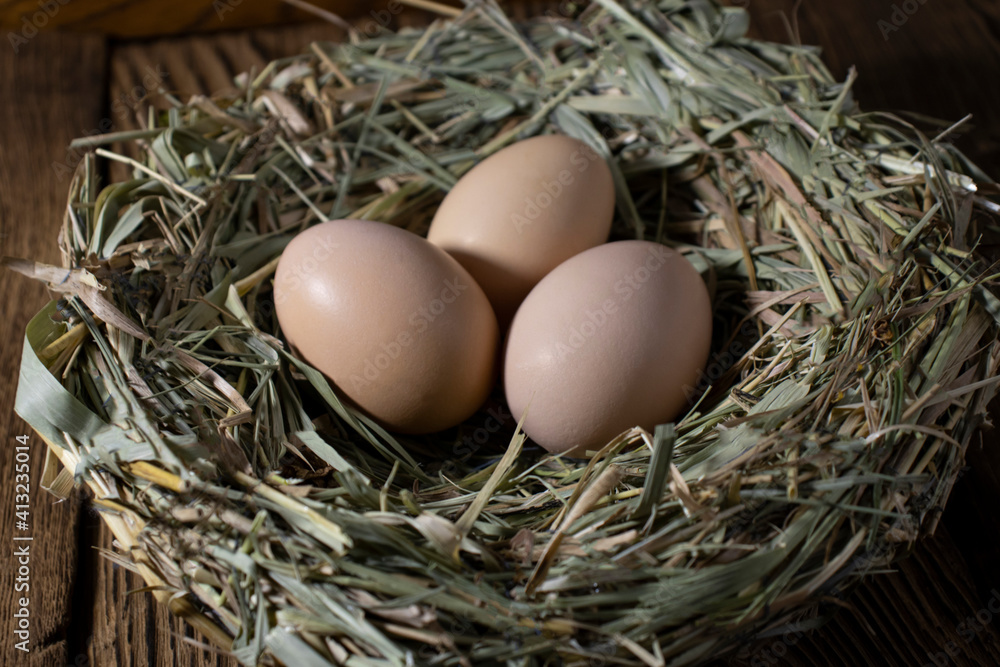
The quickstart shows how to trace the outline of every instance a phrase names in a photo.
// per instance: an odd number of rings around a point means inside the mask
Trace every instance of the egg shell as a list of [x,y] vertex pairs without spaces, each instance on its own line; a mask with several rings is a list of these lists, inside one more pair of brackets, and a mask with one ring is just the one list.
[[340,394],[391,431],[414,434],[437,432],[455,425],[472,415],[485,401],[495,380],[498,334],[497,320],[483,291],[455,259],[417,235],[378,221],[340,220],[318,224],[295,236],[280,258],[273,285],[279,326],[299,355],[331,379]]
[[606,241],[612,224],[615,200],[613,178],[605,160],[587,144],[566,135],[544,135],[520,141],[487,158],[462,177],[442,202],[430,226],[428,239],[453,255],[485,290],[503,327],[508,323],[528,292],[550,271],[572,256]]
[[707,288],[697,271],[682,255],[660,244],[646,241],[622,241],[599,246],[571,258],[546,276],[528,295],[511,324],[504,356],[504,391],[512,414],[518,419],[527,408],[523,429],[531,439],[553,453],[580,456],[604,446],[615,436],[636,425],[649,430],[678,416],[689,404],[687,395],[695,386],[709,354],[712,329],[712,310]]

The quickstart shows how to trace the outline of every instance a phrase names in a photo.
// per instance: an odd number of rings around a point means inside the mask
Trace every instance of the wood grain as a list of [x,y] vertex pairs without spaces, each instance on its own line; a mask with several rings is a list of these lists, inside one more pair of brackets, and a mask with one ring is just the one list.
[[848,1],[804,0],[796,13],[796,0],[730,0],[730,4],[747,5],[753,19],[753,36],[779,41],[793,41],[795,37],[786,26],[797,26],[801,43],[821,45],[826,63],[841,80],[853,65],[860,75],[853,89],[864,110],[884,110],[916,112],[952,122],[972,113],[973,121],[952,136],[959,138],[958,145],[996,178],[1000,178],[1000,126],[996,110],[1000,108],[1000,88],[994,84],[1000,69],[1000,4],[989,0],[956,0],[941,2],[911,0],[919,8],[903,22],[893,9],[907,3],[902,0]]
[[[184,2],[164,2],[157,0],[0,0],[0,29],[9,42],[8,31],[20,35],[36,30],[47,31],[56,29],[100,33],[117,38],[132,38],[203,32],[228,31],[298,22],[316,17],[279,0],[188,0]],[[313,0],[310,4],[350,16],[356,16],[370,10],[377,3],[368,3],[361,0]]]
[[[145,103],[151,71],[178,97],[223,90],[236,72],[260,67],[273,58],[298,52],[314,39],[337,39],[341,32],[325,24],[115,43],[106,48],[102,39],[86,36],[36,37],[15,53],[0,46],[0,90],[16,94],[0,96],[0,227],[2,253],[56,260],[54,240],[67,183],[52,170],[52,162],[74,163],[63,149],[69,138],[109,124],[116,130],[135,126],[133,107]],[[1000,552],[1000,526],[992,508],[1000,494],[1000,453],[995,434],[985,434],[982,446],[970,452],[971,468],[957,485],[937,537],[924,543],[891,574],[875,576],[843,602],[827,601],[845,607],[826,627],[806,635],[772,639],[744,648],[731,665],[926,665],[938,653],[955,665],[1000,665],[1000,615],[967,638],[965,620],[987,605],[1000,582],[995,566]],[[992,118],[1000,91],[987,83],[1000,68],[1000,11],[988,0],[926,3],[886,40],[877,22],[891,16],[893,2],[804,0],[797,18],[802,42],[821,44],[834,71],[841,76],[854,64],[861,75],[854,91],[865,109],[908,109],[956,121],[970,111],[976,114],[977,132],[963,131],[961,147],[994,174],[1000,174],[1000,123]],[[98,515],[77,500],[53,506],[50,496],[34,493],[37,544],[45,548],[31,575],[41,588],[33,599],[35,618],[33,652],[26,662],[6,645],[0,664],[65,665],[84,655],[90,665],[236,667],[237,662],[199,645],[201,638],[142,593],[129,594],[145,585],[138,577],[102,558],[96,549],[112,549],[111,540]],[[72,14],[72,1],[60,10],[60,20],[79,29],[145,35],[177,30],[210,30],[302,18],[278,2],[242,3],[219,25],[210,15],[187,10],[199,3],[162,4],[171,10],[150,9],[153,0],[142,0],[112,12],[115,0],[93,0]],[[45,298],[40,287],[0,272],[2,326],[8,344],[0,352],[0,436],[10,439],[25,428],[10,415],[23,327]],[[791,13],[794,0],[748,0],[757,36],[787,41],[789,34],[779,12]],[[38,6],[34,1],[0,0],[0,18]],[[13,495],[4,497],[1,539],[10,543]],[[6,567],[0,574],[0,608],[10,609],[11,581]],[[33,473],[41,473],[40,449],[34,453]],[[376,5],[355,3],[355,10],[371,11]],[[421,17],[407,14],[396,21],[418,21]],[[9,475],[9,459],[0,468]]]
[[[30,530],[15,530],[14,437],[33,432],[12,412],[25,325],[47,299],[43,286],[0,269],[0,320],[3,332],[0,362],[0,487],[0,540],[3,556],[0,560],[0,611],[3,615],[3,651],[0,663],[7,665],[60,666],[72,663],[75,656],[67,637],[71,622],[81,622],[71,602],[82,573],[77,564],[81,547],[77,528],[82,513],[80,502],[60,502],[38,487],[46,448],[40,439],[30,434]],[[74,136],[99,122],[103,108],[104,66],[107,53],[103,38],[79,36],[68,39],[40,36],[16,55],[11,48],[0,48],[0,179],[0,243],[3,255],[28,256],[57,264],[60,258],[54,241],[61,223],[68,183],[55,173],[51,164],[64,158],[64,147]],[[30,654],[14,649],[13,627],[14,600],[24,595],[30,599]],[[25,593],[14,593],[14,545],[30,545],[30,589]],[[13,542],[13,535],[34,537],[30,542]]]
[[[344,34],[337,27],[323,24],[310,25],[192,37],[173,37],[114,45],[110,54],[109,108],[114,109],[115,129],[132,129],[139,126],[133,107],[139,111],[147,103],[158,103],[154,96],[147,100],[146,94],[154,91],[142,81],[154,72],[166,90],[182,99],[194,94],[209,94],[231,89],[233,76],[242,71],[260,70],[272,59],[301,52],[311,41],[340,39]],[[215,647],[201,648],[204,640],[147,595],[127,595],[145,584],[131,572],[113,568],[102,559],[89,564],[95,571],[91,609],[94,621],[90,629],[90,659],[93,667],[170,667],[174,665],[197,667],[238,667],[236,660],[220,653]],[[103,523],[95,522],[86,531],[101,547],[110,548],[111,535]],[[126,172],[118,165],[112,165],[111,178],[122,179]]]
[[[994,111],[1000,107],[1000,89],[990,83],[1000,70],[1000,6],[989,0],[919,3],[913,14],[894,14],[893,5],[902,8],[902,1],[862,1],[832,2],[805,0],[795,12],[796,0],[750,0],[749,9],[753,18],[753,36],[769,39],[821,45],[826,61],[837,76],[844,79],[850,66],[857,67],[859,77],[853,89],[864,110],[920,113],[954,123],[971,112],[973,120],[952,135],[959,147],[994,178],[1000,178],[1000,120]],[[893,651],[881,653],[881,661],[846,661],[838,664],[924,664],[950,641],[937,633],[945,629],[953,633],[967,615],[978,612],[1000,586],[1000,515],[994,509],[1000,494],[1000,444],[997,430],[986,430],[967,453],[967,467],[953,491],[938,537],[919,546],[915,555],[900,565],[899,574],[873,579],[855,597],[858,615],[840,614],[832,624],[817,634],[796,653],[805,665],[807,655],[822,655],[821,644],[832,639],[831,648],[844,652],[859,646],[858,619],[866,619],[868,624],[907,623],[909,632],[894,632]],[[915,613],[926,609],[909,594],[916,587],[938,587],[943,580],[953,586],[950,596],[941,591],[932,616],[921,621]],[[974,660],[969,646],[958,639],[959,652],[947,664],[1000,665],[1000,659]],[[996,625],[989,625],[991,650],[996,651]],[[990,413],[1000,420],[1000,402],[994,402]],[[942,579],[929,572],[929,564],[949,577]],[[897,656],[910,656],[912,661],[893,662]],[[907,609],[905,616],[893,614],[892,609]]]
[[[239,663],[215,646],[208,645],[202,636],[143,591],[145,583],[139,576],[94,553],[91,557],[80,562],[80,570],[88,573],[86,584],[80,592],[79,602],[86,610],[87,623],[74,628],[74,648],[79,647],[92,667],[171,667],[178,665],[197,667],[238,667]],[[112,550],[111,534],[99,517],[91,515],[86,518],[83,533],[86,540],[96,548]]]
[[932,661],[935,654],[943,654],[949,665],[1000,665],[1000,614],[992,614],[992,622],[982,625],[969,619],[988,606],[995,595],[994,608],[1000,608],[1000,591],[978,594],[963,557],[945,528],[940,528],[936,536],[925,541],[890,574],[873,574],[845,600],[846,604],[825,627],[811,633],[784,633],[744,648],[727,663],[735,667],[785,664],[806,667],[840,667],[844,665],[878,665],[888,667],[918,667]]
[[[972,113],[972,121],[952,135],[959,147],[994,179],[1000,179],[1000,87],[991,84],[1000,72],[1000,4],[986,0],[917,3],[914,14],[894,14],[893,5],[902,8],[903,2],[825,2],[806,0],[795,13],[795,0],[755,0],[750,4],[755,36],[777,40],[795,39],[786,26],[797,26],[802,43],[820,44],[830,68],[842,79],[853,65],[860,75],[853,91],[864,109],[919,113],[952,123]],[[993,508],[1000,494],[1000,433],[987,429],[967,453],[967,469],[955,487],[943,520],[970,568],[974,588],[981,597],[1000,584],[996,566],[1000,559],[1000,514]],[[991,412],[994,422],[1000,420],[1000,401],[994,402]]]
[[[866,664],[919,665],[953,641],[970,664],[1000,664],[1000,643],[994,629],[989,626],[967,643],[959,635],[959,622],[980,609],[988,599],[989,588],[998,584],[973,575],[962,552],[946,534],[923,546],[892,575],[871,578],[870,584],[847,599],[848,608],[823,630],[801,638],[782,659],[794,665],[831,664]],[[830,59],[831,67],[842,77],[851,64],[876,71],[874,84],[861,75],[856,93],[866,109],[909,109],[956,120],[967,113],[963,110],[981,103],[980,93],[967,80],[945,77],[934,85],[950,85],[949,106],[917,105],[905,82],[911,78],[905,73],[921,34],[936,22],[933,13],[927,12],[926,25],[915,18],[906,26],[918,33],[915,40],[890,39],[889,46],[903,50],[894,56],[884,45],[868,40],[872,47],[855,52],[855,40],[867,25],[881,41],[877,20],[880,14],[868,5],[867,16],[851,18],[851,11],[864,3],[853,2],[833,8],[826,4],[806,2],[798,20],[804,42],[821,40],[826,52],[841,55]],[[170,73],[170,88],[181,96],[229,88],[231,72],[260,66],[269,58],[295,53],[312,39],[334,39],[340,34],[333,28],[314,26],[307,29],[253,31],[227,36],[176,38],[128,44],[113,51],[112,98],[134,85],[144,70],[164,62]],[[750,7],[759,37],[778,40],[789,38],[780,11],[790,11],[793,3],[776,0],[759,0]],[[773,641],[746,649],[745,656],[766,658]],[[851,31],[828,29],[835,21],[856,27]],[[956,24],[955,45],[968,37]],[[940,574],[931,581],[927,570],[932,565]],[[980,160],[991,156],[978,145]],[[992,54],[984,47],[984,58]],[[899,609],[913,610],[901,615]]]

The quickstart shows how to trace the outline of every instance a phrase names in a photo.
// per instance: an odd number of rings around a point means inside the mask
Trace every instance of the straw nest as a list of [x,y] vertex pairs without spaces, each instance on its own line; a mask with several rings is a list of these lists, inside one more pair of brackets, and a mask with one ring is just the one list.
[[[63,465],[47,467],[46,486],[65,495],[75,482],[89,485],[128,562],[169,606],[247,664],[694,665],[757,637],[817,625],[831,598],[932,530],[997,385],[999,305],[974,245],[998,220],[989,179],[943,139],[890,115],[862,113],[851,98],[851,82],[834,81],[815,49],[748,40],[745,12],[703,2],[597,2],[515,25],[491,2],[474,3],[459,16],[416,30],[320,46],[237,79],[239,96],[174,100],[168,113],[149,112],[144,130],[77,141],[93,149],[75,173],[60,241],[64,268],[11,259],[7,265],[49,283],[58,296],[28,327],[17,407]],[[526,442],[497,398],[457,430],[421,438],[396,437],[343,405],[322,375],[289,354],[274,316],[270,284],[278,256],[295,233],[321,220],[361,216],[423,233],[442,195],[478,160],[519,138],[552,131],[581,138],[608,159],[617,183],[615,237],[657,240],[685,253],[703,273],[715,303],[715,350],[687,414],[675,424],[623,433],[588,461],[559,460]],[[102,185],[100,172],[112,160],[129,164],[132,180]]]

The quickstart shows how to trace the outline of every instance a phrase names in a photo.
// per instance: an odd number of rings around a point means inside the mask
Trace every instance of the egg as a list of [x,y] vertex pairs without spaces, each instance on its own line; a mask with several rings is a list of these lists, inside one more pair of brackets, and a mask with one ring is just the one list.
[[568,258],[607,241],[611,227],[615,202],[613,178],[605,160],[586,143],[561,135],[545,135],[520,141],[487,158],[462,177],[444,199],[431,223],[427,239],[446,250],[462,264],[486,292],[502,325],[506,325],[529,291],[549,272]]
[[411,434],[431,433],[452,427],[472,415],[486,400],[496,377],[498,326],[487,297],[465,269],[447,253],[413,233],[383,223],[359,220],[340,220],[321,223],[301,232],[290,242],[279,260],[274,281],[276,312],[281,329],[297,353],[331,380],[340,394],[389,430]]
[[636,425],[651,431],[658,424],[670,421],[686,410],[708,356],[712,330],[712,309],[708,292],[700,275],[684,256],[659,243],[644,241],[619,241],[592,248],[562,263],[533,289],[515,315],[508,334],[503,367],[504,390],[511,413],[518,419],[527,410],[523,429],[527,436],[550,452],[579,457],[604,446],[617,435]]

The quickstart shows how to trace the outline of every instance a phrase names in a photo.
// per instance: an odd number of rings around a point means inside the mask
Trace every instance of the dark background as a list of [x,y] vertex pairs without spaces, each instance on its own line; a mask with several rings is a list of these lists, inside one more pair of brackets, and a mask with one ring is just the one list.
[[[340,30],[278,0],[190,0],[178,3],[153,0],[0,0],[0,254],[60,262],[55,242],[65,205],[68,175],[80,157],[65,150],[70,139],[91,132],[132,128],[130,108],[142,94],[144,77],[157,76],[179,97],[230,88],[232,75],[304,49],[312,39],[338,39]],[[966,625],[977,612],[1000,601],[1000,451],[994,431],[970,448],[967,469],[957,484],[937,532],[890,573],[874,575],[842,604],[843,610],[826,627],[806,635],[779,636],[744,651],[740,665],[1000,665],[1000,614],[990,614],[984,625]],[[842,79],[851,65],[860,71],[854,94],[865,110],[907,110],[956,122],[970,112],[974,118],[956,135],[960,146],[991,175],[1000,178],[1000,88],[1000,3],[988,0],[738,0],[752,13],[755,37],[822,45],[829,67]],[[110,533],[80,493],[61,503],[39,489],[45,445],[32,435],[31,653],[14,650],[12,546],[0,546],[0,665],[53,665],[236,666],[142,592],[143,580],[100,555],[113,547]],[[0,449],[0,545],[14,545],[13,438],[31,431],[12,413],[24,326],[46,299],[42,286],[0,270]],[[317,0],[317,4],[364,24],[382,18],[395,3]],[[392,27],[427,20],[428,14],[391,12]],[[520,15],[541,11],[543,5],[526,1],[514,11]]]

